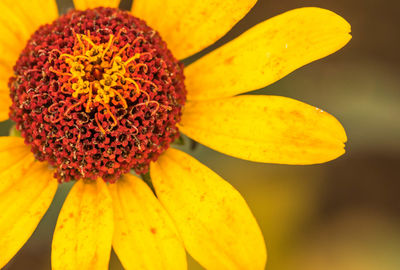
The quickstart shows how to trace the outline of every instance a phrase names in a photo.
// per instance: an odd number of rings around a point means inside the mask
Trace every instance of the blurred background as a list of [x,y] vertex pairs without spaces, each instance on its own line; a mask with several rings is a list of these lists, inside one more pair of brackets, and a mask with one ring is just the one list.
[[[243,161],[223,155],[200,145],[192,152],[195,157],[233,184],[245,198],[257,219],[264,234],[268,250],[267,270],[291,269],[296,270],[400,270],[400,176],[398,167],[400,163],[400,122],[397,118],[400,114],[400,62],[399,43],[400,35],[398,13],[400,2],[393,0],[327,0],[319,1],[283,0],[277,1],[259,0],[254,9],[222,39],[198,55],[186,61],[188,63],[237,36],[245,30],[268,18],[294,8],[308,6],[322,7],[334,11],[351,23],[353,39],[346,47],[333,55],[299,69],[271,86],[254,92],[256,94],[270,94],[291,97],[326,110],[338,118],[344,126],[348,134],[347,153],[338,159],[322,165],[298,166],[260,164]],[[45,217],[32,237],[5,269],[50,269],[51,239],[58,212],[71,185],[63,185],[58,191],[56,198]],[[59,0],[60,12],[65,12],[71,5],[71,1]],[[114,254],[109,265],[111,269],[123,269]],[[2,135],[7,134],[11,123],[1,123]],[[202,269],[197,263],[190,259],[190,269]],[[127,6],[129,1],[125,1],[122,6]]]

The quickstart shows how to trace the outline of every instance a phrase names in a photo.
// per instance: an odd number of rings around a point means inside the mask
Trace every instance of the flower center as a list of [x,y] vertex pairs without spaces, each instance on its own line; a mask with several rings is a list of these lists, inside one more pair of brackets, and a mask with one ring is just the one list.
[[142,21],[126,12],[109,8],[97,8],[84,11],[71,11],[51,24],[43,26],[36,31],[21,54],[14,68],[15,74],[9,81],[12,103],[10,116],[39,161],[47,161],[57,169],[55,175],[61,182],[82,178],[95,179],[100,177],[112,183],[122,174],[132,169],[140,174],[148,172],[149,163],[157,158],[179,134],[176,124],[179,121],[186,94],[182,64],[174,58],[159,35]]

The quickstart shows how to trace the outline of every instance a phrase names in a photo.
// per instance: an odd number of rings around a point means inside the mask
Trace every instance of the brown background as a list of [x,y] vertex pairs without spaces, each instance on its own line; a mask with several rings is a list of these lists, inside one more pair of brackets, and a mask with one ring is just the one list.
[[[399,5],[399,1],[357,0],[330,0],[318,1],[282,0],[278,1],[260,0],[251,12],[225,37],[203,53],[221,45],[255,24],[275,15],[294,8],[306,6],[316,6],[330,9],[348,20],[352,26],[353,39],[345,48],[333,55],[302,68],[276,83],[254,93],[280,95],[294,98],[322,108],[336,116],[343,123],[349,138],[346,155],[327,164],[308,166],[289,166],[252,163],[225,156],[200,145],[192,154],[233,184],[247,200],[262,228],[267,244],[269,256],[267,270],[289,269],[312,270],[326,269],[357,270],[391,270],[400,269],[400,189],[398,168],[400,161],[400,100]],[[58,212],[70,186],[65,184],[58,192],[56,199],[31,239],[5,269],[50,269],[50,254],[52,233]],[[112,269],[122,269],[114,254],[110,264]],[[72,1],[59,0],[63,13]],[[196,263],[190,260],[190,269],[201,269]],[[1,127],[4,135],[10,123],[3,123]]]

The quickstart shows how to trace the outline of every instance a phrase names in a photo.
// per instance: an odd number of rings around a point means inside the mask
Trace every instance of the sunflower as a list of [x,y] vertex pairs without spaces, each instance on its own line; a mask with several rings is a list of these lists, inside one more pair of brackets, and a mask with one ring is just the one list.
[[[230,1],[148,0],[135,0],[130,11],[118,10],[119,0],[99,1],[73,0],[76,8],[59,17],[55,0],[0,1],[2,13],[0,21],[0,103],[0,117],[2,121],[9,118],[15,122],[14,136],[0,137],[0,234],[0,267],[5,266],[30,237],[51,203],[59,184],[74,181],[59,215],[53,238],[51,260],[53,269],[107,269],[112,246],[125,269],[186,269],[186,251],[206,269],[265,269],[266,251],[263,237],[256,221],[243,198],[230,184],[189,155],[170,146],[182,133],[211,148],[231,156],[255,162],[290,164],[316,164],[335,159],[344,153],[345,131],[334,117],[317,108],[289,98],[273,96],[239,95],[267,86],[303,65],[329,55],[344,46],[351,39],[349,23],[333,12],[318,8],[301,8],[284,13],[255,26],[238,37],[186,67],[178,59],[186,58],[215,42],[231,29],[255,4],[255,0]],[[147,176],[147,183],[135,175]]]

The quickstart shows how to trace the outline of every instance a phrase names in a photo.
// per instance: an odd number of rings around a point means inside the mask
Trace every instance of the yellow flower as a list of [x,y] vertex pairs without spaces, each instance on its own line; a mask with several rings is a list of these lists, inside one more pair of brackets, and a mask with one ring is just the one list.
[[[75,182],[59,214],[52,245],[52,269],[107,269],[112,246],[126,269],[186,269],[186,251],[206,269],[265,269],[266,251],[262,234],[256,221],[243,198],[233,187],[212,171],[187,154],[170,147],[155,161],[150,164],[150,174],[157,198],[143,181],[129,173],[114,181],[82,179]],[[322,163],[336,158],[343,154],[346,135],[342,126],[334,117],[317,108],[289,98],[273,96],[239,95],[271,84],[303,65],[324,57],[343,47],[350,39],[350,25],[335,13],[319,8],[301,8],[284,13],[255,26],[238,37],[185,68],[187,98],[178,127],[185,134],[204,145],[228,155],[255,162],[291,164],[311,164]],[[69,140],[77,139],[77,144],[87,136],[97,137],[96,143],[101,144],[106,136],[120,127],[119,111],[114,111],[112,105],[124,110],[130,106],[129,99],[136,98],[135,112],[140,113],[141,108],[149,108],[149,119],[161,113],[171,113],[177,108],[164,104],[154,95],[163,91],[157,81],[127,74],[137,74],[141,68],[147,74],[151,52],[131,52],[131,59],[121,57],[129,46],[113,51],[114,41],[122,42],[125,32],[121,29],[120,36],[111,35],[108,41],[94,40],[93,33],[70,34],[72,39],[76,38],[77,54],[67,56],[73,58],[80,70],[79,79],[91,88],[67,98],[80,100],[67,109],[62,107],[64,101],[51,105],[43,103],[49,112],[62,111],[63,116],[42,120],[60,126],[65,119],[74,119],[74,125],[83,125],[91,119],[99,133],[88,135],[79,127],[79,134],[65,132],[59,139],[62,152],[72,147]],[[5,266],[30,237],[51,203],[59,184],[53,175],[55,169],[59,170],[58,179],[62,181],[65,167],[76,159],[74,151],[62,161],[52,160],[59,168],[51,167],[44,157],[50,146],[37,140],[52,132],[32,123],[35,140],[28,136],[24,139],[17,137],[0,137],[0,267]],[[133,15],[146,21],[149,26],[158,31],[176,58],[183,59],[205,48],[223,36],[254,6],[256,0],[229,1],[209,0],[200,1],[184,0],[135,0],[132,9]],[[5,1],[0,2],[3,17],[0,21],[0,103],[0,121],[8,119],[11,102],[8,81],[13,75],[12,68],[31,36],[41,25],[50,23],[59,17],[55,0]],[[113,68],[112,60],[96,63],[109,56],[118,59],[119,68],[110,87],[112,92],[106,101],[91,99],[105,65]],[[82,10],[103,6],[118,8],[119,0],[100,1],[74,0],[76,8]],[[143,140],[157,141],[157,136],[141,139],[142,124],[129,119],[135,133],[117,135],[121,143],[127,134],[138,140],[137,149],[144,147]],[[69,76],[64,65],[46,75],[34,69],[24,71],[27,78],[44,76]],[[38,90],[15,80],[9,86],[25,93]],[[113,175],[119,168],[112,162],[102,167],[106,175]],[[116,149],[109,148],[102,155],[113,159]],[[97,48],[102,49],[96,57],[88,57],[86,53]],[[95,61],[87,66],[93,77],[83,72],[85,61]],[[57,49],[48,53],[52,59],[59,59]],[[71,78],[60,83],[64,86],[75,81]],[[141,40],[130,40],[131,44],[146,44]],[[82,168],[72,173],[85,175]],[[21,109],[29,107],[29,102],[21,104]],[[14,106],[9,116],[16,118]],[[68,94],[68,88],[61,88],[62,94]],[[158,152],[163,152],[162,145],[156,146]],[[18,97],[12,91],[13,103]],[[121,87],[112,89],[117,81]],[[35,57],[41,58],[42,48]],[[24,135],[23,126],[17,125]],[[84,153],[91,153],[90,146]],[[31,113],[41,114],[41,110]]]

